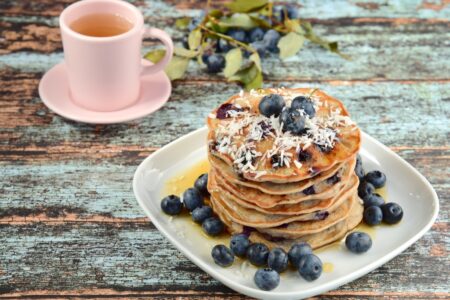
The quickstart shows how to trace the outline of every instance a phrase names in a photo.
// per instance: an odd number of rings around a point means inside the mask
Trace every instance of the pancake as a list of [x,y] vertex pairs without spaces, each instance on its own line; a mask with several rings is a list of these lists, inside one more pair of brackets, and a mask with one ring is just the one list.
[[330,214],[341,205],[344,200],[348,199],[349,196],[355,194],[359,182],[357,176],[353,175],[347,188],[339,194],[329,206],[325,208],[318,207],[318,210],[306,214],[288,215],[265,214],[253,209],[247,208],[227,198],[227,192],[217,189],[212,186],[212,181],[208,180],[208,188],[211,194],[211,201],[216,212],[223,211],[232,221],[245,226],[256,228],[265,228],[274,227],[296,221],[301,221],[316,220],[326,214]]
[[256,206],[255,209],[262,208],[262,212],[273,213],[274,211],[270,209],[283,204],[295,204],[301,202],[313,200],[324,200],[334,196],[345,186],[353,172],[356,159],[352,159],[334,174],[338,175],[339,181],[330,181],[326,179],[317,183],[313,182],[314,193],[307,195],[303,192],[281,195],[269,195],[256,189],[236,185],[227,181],[222,175],[221,172],[213,167],[212,171],[214,178],[218,185],[232,194],[236,198],[241,199]]
[[[341,102],[318,90],[304,89],[264,89],[233,96],[210,114],[207,120],[209,130],[208,139],[209,150],[211,154],[217,156],[234,169],[236,173],[249,180],[259,182],[272,182],[279,183],[296,182],[311,178],[354,156],[360,145],[360,131],[350,119],[346,110]],[[288,131],[284,133],[279,119],[274,117],[268,118],[260,114],[258,106],[263,96],[274,93],[283,96],[288,107],[294,97],[303,95],[311,98],[315,106],[315,116],[311,118],[305,114],[306,133],[300,135],[293,135]],[[308,152],[308,158],[304,161],[299,160],[299,151]],[[274,159],[281,160],[281,166],[274,167]]]

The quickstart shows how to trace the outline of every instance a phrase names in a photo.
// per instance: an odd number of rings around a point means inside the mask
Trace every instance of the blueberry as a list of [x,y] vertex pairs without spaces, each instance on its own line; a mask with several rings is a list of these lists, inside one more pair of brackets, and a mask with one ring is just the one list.
[[267,262],[269,267],[279,273],[280,273],[286,270],[288,265],[288,256],[286,252],[281,248],[275,248],[270,251],[270,252],[268,256],[268,260]]
[[199,223],[201,223],[206,219],[213,216],[213,211],[211,207],[209,206],[201,206],[203,207],[198,207],[193,210],[192,212],[192,216],[191,216],[194,222]]
[[230,117],[230,111],[234,111],[238,112],[243,110],[242,109],[237,107],[230,103],[224,103],[217,109],[216,116],[219,119],[225,119],[229,117]]
[[280,277],[278,273],[274,270],[267,268],[263,269],[258,269],[254,276],[254,281],[257,286],[262,290],[269,291],[274,289],[278,286],[280,281]]
[[185,49],[189,49],[188,38],[189,37],[185,36],[182,38],[182,45]]
[[372,244],[372,241],[369,235],[363,232],[353,232],[347,236],[345,242],[346,246],[351,252],[359,254],[367,251],[371,248]]
[[368,172],[364,177],[366,181],[370,183],[376,188],[381,188],[385,186],[386,181],[386,177],[384,173],[380,171],[376,170],[374,171]]
[[224,230],[224,226],[221,220],[215,217],[210,217],[206,219],[205,219],[202,224],[202,227],[205,233],[211,236],[216,236],[220,234]]
[[245,31],[241,29],[229,29],[226,34],[232,38],[240,42],[247,42],[247,36]]
[[191,19],[189,23],[187,28],[188,28],[189,31],[192,31],[198,27],[203,20],[203,16],[199,17],[196,17]]
[[310,160],[312,157],[311,153],[306,150],[299,150],[298,155],[298,159],[300,162],[304,162]]
[[264,36],[264,31],[262,28],[258,27],[256,27],[249,31],[248,35],[249,37],[249,41],[251,42],[262,41]]
[[364,169],[363,169],[361,156],[358,154],[357,156],[355,168],[355,173],[358,177],[360,181],[360,183],[363,179],[365,175]]
[[372,206],[380,206],[384,204],[384,199],[377,193],[373,193],[368,196],[363,200],[364,202],[364,207],[366,208]]
[[271,95],[267,95],[262,98],[259,104],[259,110],[261,114],[267,117],[273,116],[278,117],[282,110],[285,105],[285,102],[282,96],[275,94],[269,94]]
[[284,108],[280,115],[280,123],[282,123],[282,129],[284,132],[289,131],[293,134],[297,135],[301,134],[305,132],[305,119],[298,110],[297,110],[290,108]]
[[193,211],[195,208],[203,206],[203,198],[200,194],[198,190],[194,188],[188,188],[183,194],[183,201],[185,206],[189,211]]
[[174,195],[171,195],[164,197],[161,202],[161,208],[163,212],[169,215],[177,215],[181,212],[182,208],[182,204],[179,197]]
[[261,41],[257,41],[252,43],[251,42],[250,46],[257,51],[260,58],[262,58],[266,55],[267,51],[267,48],[265,43]]
[[364,222],[369,225],[372,226],[380,224],[383,218],[383,214],[381,208],[378,206],[371,206],[366,208],[365,209],[363,215]]
[[367,199],[375,190],[374,186],[372,184],[365,181],[363,181],[359,183],[358,190],[358,194],[361,199]]
[[211,255],[213,259],[216,264],[223,267],[227,267],[231,265],[234,261],[234,256],[230,249],[228,248],[224,245],[220,244],[221,245],[217,245],[212,248]]
[[333,185],[340,181],[341,180],[340,176],[338,172],[337,171],[334,175],[326,179],[326,182],[329,184]]
[[308,281],[313,281],[320,277],[320,276],[322,272],[322,263],[320,259],[320,258],[313,254],[306,254],[308,255],[301,256],[298,266],[298,271],[301,277]]
[[230,243],[230,247],[232,251],[236,256],[241,257],[245,257],[246,253],[247,250],[250,245],[250,242],[248,238],[245,234],[236,234],[231,237]]
[[267,259],[269,254],[269,250],[267,246],[261,243],[257,243],[250,245],[247,250],[246,255],[249,260],[253,265],[260,266],[265,266],[267,262]]
[[274,6],[272,10],[272,16],[278,23],[282,23],[284,21],[285,17],[285,8],[286,7],[277,5],[278,6]]
[[222,52],[225,53],[232,49],[233,47],[227,40],[223,39],[219,39],[218,43],[217,44],[216,48],[218,52]]
[[315,109],[312,100],[306,97],[302,96],[297,96],[299,97],[294,98],[291,104],[291,108],[295,109],[299,109],[302,110],[308,115],[312,118],[315,114]]
[[268,50],[268,51],[276,53],[277,52],[279,52],[278,46],[277,45],[280,38],[280,34],[275,30],[271,29],[272,30],[268,30],[265,34],[263,40]]
[[208,177],[208,173],[204,173],[197,178],[194,184],[194,186],[200,193],[201,194],[205,196],[209,194],[208,190],[207,189]]
[[383,221],[388,224],[395,224],[401,221],[401,220],[403,216],[403,211],[401,207],[401,206],[396,203],[392,202],[391,202],[384,204],[380,207],[383,213]]
[[286,7],[288,18],[292,20],[297,19],[298,19],[298,10],[295,6],[289,5],[286,6]]
[[293,245],[291,247],[288,253],[288,257],[291,264],[293,266],[297,269],[300,261],[300,258],[305,255],[312,254],[313,252],[312,248],[311,247],[308,243],[304,242],[300,242]]
[[218,54],[213,54],[209,56],[208,57],[206,61],[207,69],[207,71],[210,73],[217,73],[221,71],[225,66],[225,59],[222,55]]
[[315,190],[314,185],[311,186],[303,190],[302,193],[306,195],[311,195],[315,194]]

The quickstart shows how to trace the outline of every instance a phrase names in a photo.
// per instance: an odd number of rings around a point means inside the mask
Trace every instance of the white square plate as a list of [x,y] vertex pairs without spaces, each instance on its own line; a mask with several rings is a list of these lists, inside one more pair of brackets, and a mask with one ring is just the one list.
[[363,132],[361,153],[365,170],[379,169],[386,173],[388,201],[400,203],[405,213],[402,222],[394,226],[377,226],[373,238],[373,246],[367,253],[360,255],[353,254],[346,250],[344,246],[326,248],[318,251],[318,256],[325,262],[333,263],[334,268],[333,272],[325,273],[316,281],[308,282],[300,278],[296,272],[292,270],[282,273],[280,285],[272,291],[267,292],[258,289],[253,282],[253,276],[256,268],[239,259],[230,268],[222,268],[214,264],[209,254],[213,245],[224,242],[207,238],[190,222],[165,215],[161,210],[160,203],[165,181],[200,161],[206,159],[206,128],[201,128],[165,146],[148,157],[140,164],[134,175],[133,188],[137,201],[158,230],[166,236],[173,245],[204,271],[227,286],[243,294],[257,298],[272,299],[297,299],[320,294],[363,276],[396,256],[420,238],[432,225],[437,217],[439,206],[437,194],[427,180],[414,168],[388,148]]

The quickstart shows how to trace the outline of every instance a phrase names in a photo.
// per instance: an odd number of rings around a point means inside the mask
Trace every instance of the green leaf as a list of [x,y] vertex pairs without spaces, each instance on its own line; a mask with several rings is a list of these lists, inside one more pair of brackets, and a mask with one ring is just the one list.
[[242,62],[242,53],[240,49],[238,48],[234,48],[227,53],[225,57],[226,63],[225,69],[224,70],[224,74],[227,78],[233,75],[240,69]]
[[189,58],[193,58],[197,56],[199,53],[199,51],[189,50],[184,48],[176,47],[174,49],[174,54],[177,56]]
[[175,25],[178,29],[186,29],[188,26],[191,19],[190,17],[181,17],[176,20]]
[[249,60],[254,62],[256,67],[257,67],[259,71],[262,71],[260,56],[259,56],[258,52],[256,52],[252,54],[249,58]]
[[191,31],[188,37],[188,44],[190,49],[193,50],[197,49],[201,42],[202,36],[202,34],[199,28],[195,29],[196,30]]
[[212,9],[208,12],[208,16],[210,16],[214,18],[219,18],[223,16],[223,14],[222,10],[216,9]]
[[[187,69],[189,62],[190,58],[185,57],[173,56],[170,62],[165,68],[165,72],[171,80],[174,80],[182,78]],[[165,50],[159,49],[148,52],[144,57],[154,63],[158,62],[163,58],[165,54]]]
[[225,6],[229,8],[232,12],[243,12],[243,13],[259,9],[264,6],[268,3],[268,0],[234,0],[234,1],[227,3],[225,3]]
[[317,44],[331,52],[338,54],[340,56],[345,59],[350,59],[350,56],[346,55],[339,51],[338,43],[336,42],[330,42],[316,35],[313,31],[312,25],[308,22],[302,21],[301,24],[302,27],[305,31],[305,38],[316,44]]
[[238,14],[233,14],[232,16],[227,18],[223,18],[220,20],[218,25],[222,27],[228,28],[229,27],[238,27],[246,29],[249,29],[257,26],[258,25],[249,15],[245,14],[237,13]]
[[154,63],[156,63],[160,61],[164,56],[165,54],[165,50],[161,49],[157,49],[151,51],[146,54],[145,54],[144,58]]
[[281,38],[278,43],[278,47],[280,50],[280,58],[286,58],[294,55],[302,48],[305,38],[297,33],[291,32]]
[[182,57],[174,56],[167,66],[166,65],[165,71],[168,76],[171,80],[174,80],[179,79],[183,77],[187,69],[189,62],[189,60],[191,59]]
[[259,88],[262,86],[263,79],[261,71],[258,68],[253,62],[251,65],[239,71],[234,75],[229,78],[229,81],[235,81],[239,82],[244,85],[245,89],[247,90]]

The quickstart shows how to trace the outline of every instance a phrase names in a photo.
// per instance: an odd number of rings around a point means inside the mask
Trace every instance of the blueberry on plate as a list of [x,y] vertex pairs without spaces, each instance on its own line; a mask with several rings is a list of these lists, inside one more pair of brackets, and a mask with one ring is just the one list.
[[236,235],[232,235],[230,242],[230,247],[232,251],[236,256],[241,257],[245,257],[247,250],[250,245],[250,242],[248,238],[245,234],[234,234]]
[[267,259],[269,254],[269,250],[267,246],[261,243],[254,243],[256,244],[252,244],[248,247],[246,255],[248,259],[253,265],[260,266],[265,266],[267,262]]
[[363,200],[367,198],[372,194],[374,193],[375,189],[373,185],[372,184],[365,181],[363,181],[359,183],[358,190],[358,196]]
[[203,206],[203,198],[200,194],[198,190],[195,188],[188,188],[183,194],[183,202],[185,206],[189,211],[193,211],[195,208]]
[[300,242],[293,245],[291,247],[288,253],[288,257],[291,264],[293,266],[298,269],[298,265],[300,261],[300,258],[305,255],[312,254],[313,252],[312,248],[311,247],[308,243],[304,242]]
[[210,217],[206,219],[205,219],[202,224],[202,227],[205,233],[211,236],[216,236],[220,234],[224,230],[224,226],[221,220],[215,217]]
[[254,281],[257,286],[262,290],[269,291],[274,289],[278,286],[280,281],[280,277],[278,273],[276,271],[269,268],[266,268],[262,269],[258,269],[254,276]]
[[364,207],[366,208],[372,206],[380,206],[384,204],[385,203],[383,198],[377,193],[372,193],[374,194],[371,194],[363,200],[364,202]]
[[208,190],[207,189],[208,177],[208,173],[204,173],[197,178],[194,184],[194,186],[201,194],[205,196],[209,194]]
[[386,177],[384,173],[378,170],[374,170],[376,171],[371,171],[366,174],[364,178],[365,178],[366,181],[370,183],[376,188],[381,188],[385,186],[386,181]]
[[362,165],[362,160],[360,155],[358,154],[357,156],[355,168],[355,173],[358,177],[360,181],[360,183],[363,179],[365,175],[365,172]]
[[298,271],[301,277],[308,281],[313,281],[320,277],[323,267],[320,258],[313,254],[308,254],[301,257],[298,266]]
[[380,224],[383,219],[383,214],[381,208],[378,206],[372,206],[365,208],[363,215],[363,219],[365,223],[371,226],[377,225]]
[[161,208],[163,212],[169,215],[177,215],[181,212],[182,208],[182,204],[179,197],[174,195],[171,195],[164,197],[161,202]]
[[401,207],[401,206],[396,203],[392,202],[388,202],[390,203],[382,204],[381,209],[383,213],[383,221],[388,224],[395,224],[401,221],[401,220],[403,216],[403,211]]
[[312,158],[312,154],[309,151],[305,150],[299,150],[298,155],[298,161],[303,162],[310,160]]
[[236,40],[240,42],[247,42],[247,36],[245,31],[241,29],[229,29],[226,34],[235,40]]
[[284,132],[288,131],[295,135],[298,135],[305,132],[305,119],[299,111],[295,109],[290,108],[286,108],[281,112],[280,119],[280,123],[282,123],[282,129]]
[[277,45],[280,38],[280,34],[275,30],[271,29],[265,33],[263,40],[267,47],[268,51],[276,53],[277,52],[279,52],[279,49]]
[[292,100],[291,107],[293,109],[298,109],[302,110],[308,115],[312,118],[315,114],[315,110],[314,105],[311,99],[307,97],[303,96],[298,96]]
[[370,249],[372,245],[372,241],[369,235],[363,232],[353,232],[348,235],[345,240],[346,247],[352,252],[358,254],[366,252]]
[[267,117],[269,117],[273,115],[276,117],[281,113],[285,104],[283,97],[277,94],[269,94],[271,95],[267,95],[262,98],[259,104],[259,110],[261,114]]
[[220,244],[221,245],[217,245],[212,248],[211,255],[213,259],[216,264],[223,267],[227,267],[231,265],[234,261],[234,256],[231,250],[224,245]]
[[202,206],[194,209],[191,216],[193,221],[197,223],[201,223],[206,219],[213,216],[213,211],[211,207],[209,206]]
[[249,41],[253,43],[254,42],[263,40],[264,35],[264,31],[263,29],[259,27],[256,27],[251,30],[250,30],[248,34],[249,40]]
[[217,73],[221,71],[225,66],[225,59],[222,55],[218,54],[213,54],[209,56],[208,57],[206,60],[207,71],[210,73]]
[[274,270],[279,273],[280,273],[286,270],[288,265],[288,256],[286,252],[281,248],[274,248],[269,252],[267,263],[268,263],[268,267]]

